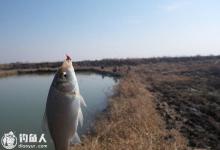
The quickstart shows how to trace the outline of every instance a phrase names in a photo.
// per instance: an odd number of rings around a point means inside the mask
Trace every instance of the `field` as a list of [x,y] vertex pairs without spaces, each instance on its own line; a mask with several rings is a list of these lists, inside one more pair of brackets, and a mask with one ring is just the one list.
[[157,101],[156,101],[158,110],[165,120],[167,125],[167,129],[178,129],[183,135],[189,139],[189,145],[193,147],[219,149],[220,147],[220,65],[211,63],[209,64],[204,64],[190,65],[187,67],[180,65],[177,70],[172,70],[175,71],[161,76],[159,81],[155,78],[151,78],[152,83],[152,87],[148,89],[155,94]]
[[[180,149],[192,149],[196,148],[205,149],[220,149],[220,56],[211,56],[207,57],[192,57],[170,58],[134,59],[91,61],[78,62],[74,63],[77,71],[92,71],[109,75],[122,76],[119,83],[115,88],[114,96],[109,97],[109,104],[105,111],[98,117],[94,127],[91,132],[83,136],[81,145],[73,146],[72,149],[90,149],[94,150],[109,149],[165,149],[169,150]],[[0,65],[0,75],[4,76],[9,75],[27,73],[37,73],[54,72],[61,62],[54,63],[22,64],[20,63]]]

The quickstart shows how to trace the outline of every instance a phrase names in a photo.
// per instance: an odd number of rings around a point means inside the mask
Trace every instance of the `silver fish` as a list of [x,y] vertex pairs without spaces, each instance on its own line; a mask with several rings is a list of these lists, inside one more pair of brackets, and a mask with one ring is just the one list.
[[54,78],[50,88],[48,96],[46,105],[46,109],[44,119],[46,125],[49,130],[51,136],[56,150],[69,150],[70,144],[77,144],[81,142],[77,132],[78,122],[82,125],[83,121],[83,116],[81,108],[81,105],[87,106],[86,105],[83,98],[80,94],[78,83],[72,63],[71,58],[67,56],[62,65],[58,70]]

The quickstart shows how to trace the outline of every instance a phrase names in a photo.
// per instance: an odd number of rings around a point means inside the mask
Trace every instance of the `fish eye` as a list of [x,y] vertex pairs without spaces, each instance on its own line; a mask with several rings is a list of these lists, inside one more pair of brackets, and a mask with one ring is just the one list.
[[67,77],[67,73],[65,72],[63,72],[63,76],[66,78]]
[[61,80],[63,78],[67,78],[67,73],[65,72],[61,72],[60,75]]

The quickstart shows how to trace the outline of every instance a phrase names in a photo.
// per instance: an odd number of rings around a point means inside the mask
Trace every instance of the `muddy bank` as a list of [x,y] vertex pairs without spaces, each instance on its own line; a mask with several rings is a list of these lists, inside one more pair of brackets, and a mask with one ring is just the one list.
[[166,122],[167,129],[176,129],[182,133],[189,141],[188,145],[192,147],[198,148],[213,149],[220,149],[220,64],[213,61],[211,61],[208,63],[204,62],[199,64],[198,63],[190,64],[185,63],[179,64],[162,64],[158,66],[153,69],[148,66],[149,71],[146,68],[146,73],[145,77],[148,83],[152,83],[146,88],[153,93],[156,98],[157,108],[163,118]]

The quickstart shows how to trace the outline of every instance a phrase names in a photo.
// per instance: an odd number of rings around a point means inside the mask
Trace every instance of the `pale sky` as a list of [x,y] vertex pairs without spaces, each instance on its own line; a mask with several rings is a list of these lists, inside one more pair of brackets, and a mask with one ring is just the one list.
[[108,58],[121,58],[167,56],[182,56],[220,54],[220,0],[119,0],[0,0],[0,63],[17,62],[25,62],[52,61],[63,60],[66,53],[72,56],[74,60],[90,60]]

